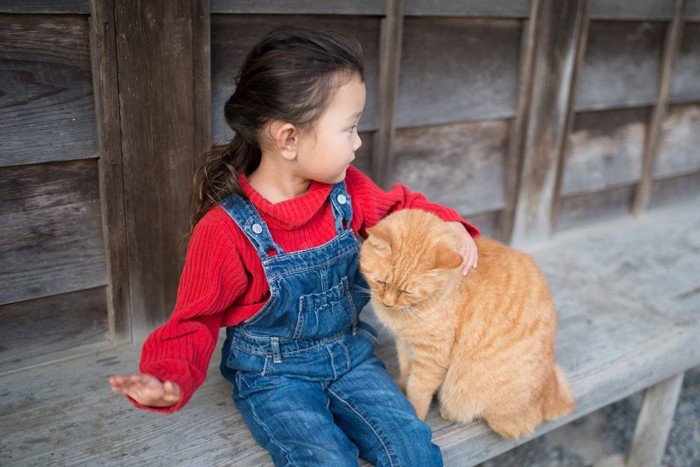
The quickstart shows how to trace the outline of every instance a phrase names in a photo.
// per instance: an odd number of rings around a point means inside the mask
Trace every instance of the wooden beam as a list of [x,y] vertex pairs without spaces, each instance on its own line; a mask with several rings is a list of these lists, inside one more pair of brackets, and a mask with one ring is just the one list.
[[626,461],[626,466],[660,466],[665,451],[669,433],[672,425],[677,404],[681,390],[684,373],[680,373],[649,388],[645,392],[642,406]]
[[128,252],[126,226],[126,213],[124,187],[124,168],[121,145],[116,38],[114,11],[114,0],[90,0],[90,39],[92,62],[92,73],[97,125],[98,145],[98,168],[102,223],[107,266],[107,281],[106,295],[110,338],[116,344],[123,343],[131,341],[131,309],[129,295],[129,287]]
[[672,83],[673,68],[680,49],[683,29],[683,14],[685,4],[684,0],[676,0],[675,5],[673,19],[667,30],[663,53],[663,61],[660,74],[658,91],[656,104],[653,110],[645,142],[640,181],[635,192],[632,209],[632,214],[637,215],[648,206],[653,179],[654,166],[656,161],[663,124],[667,115]]
[[167,319],[174,305],[184,254],[179,248],[189,229],[190,213],[189,204],[197,147],[205,138],[194,135],[201,125],[192,126],[197,114],[195,100],[194,65],[202,66],[203,60],[195,57],[205,49],[194,47],[195,36],[200,37],[193,15],[204,7],[193,7],[192,0],[175,0],[167,2],[142,2],[138,0],[115,1],[121,143],[124,167],[124,196],[127,215],[126,226],[128,245],[129,283],[134,340],[139,341],[154,327]]
[[567,116],[569,112],[570,96],[581,28],[583,27],[586,8],[586,0],[563,2],[551,0],[540,0],[532,20],[536,21],[535,29],[533,69],[527,118],[523,132],[523,142],[520,154],[522,167],[518,187],[511,239],[511,243],[518,245],[540,241],[549,237],[551,230],[551,216],[558,170],[559,156],[565,134]]
[[382,20],[380,40],[378,92],[378,129],[374,136],[372,160],[372,176],[379,185],[386,187],[393,164],[392,142],[395,134],[395,112],[398,95],[401,55],[401,47],[403,32],[403,0],[387,0],[386,17]]
[[264,2],[257,0],[211,0],[211,13],[216,14],[291,14],[298,15],[302,14],[333,15],[384,15],[384,3],[376,0],[356,0],[345,2],[328,2],[316,0],[286,0],[282,2]]

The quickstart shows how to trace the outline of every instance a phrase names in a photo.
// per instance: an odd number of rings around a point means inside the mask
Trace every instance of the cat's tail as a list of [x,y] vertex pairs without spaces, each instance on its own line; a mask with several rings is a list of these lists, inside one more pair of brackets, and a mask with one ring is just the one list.
[[559,365],[555,365],[552,377],[550,379],[549,387],[547,391],[548,395],[544,403],[543,410],[543,415],[546,420],[554,420],[566,414],[575,408],[576,404],[571,394],[571,391],[564,371]]

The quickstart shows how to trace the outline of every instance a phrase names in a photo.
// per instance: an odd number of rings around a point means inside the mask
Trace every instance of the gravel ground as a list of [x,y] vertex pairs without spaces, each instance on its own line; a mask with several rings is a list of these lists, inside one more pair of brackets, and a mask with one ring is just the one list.
[[[480,466],[485,467],[580,467],[592,465],[596,460],[609,455],[626,452],[631,441],[643,394],[637,394],[629,398],[599,410],[577,421],[562,427],[487,462]],[[686,373],[666,451],[661,464],[665,467],[700,467],[700,366]]]

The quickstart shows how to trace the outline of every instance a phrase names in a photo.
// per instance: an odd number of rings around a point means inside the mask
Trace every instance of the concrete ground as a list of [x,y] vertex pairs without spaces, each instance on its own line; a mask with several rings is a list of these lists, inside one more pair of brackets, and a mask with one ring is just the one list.
[[[626,452],[631,441],[642,400],[642,394],[637,394],[629,398],[599,410],[575,422],[568,424],[530,442],[482,464],[481,467],[580,467],[593,465],[596,460],[609,455]],[[662,463],[663,467],[700,467],[700,366],[686,373],[666,451]]]

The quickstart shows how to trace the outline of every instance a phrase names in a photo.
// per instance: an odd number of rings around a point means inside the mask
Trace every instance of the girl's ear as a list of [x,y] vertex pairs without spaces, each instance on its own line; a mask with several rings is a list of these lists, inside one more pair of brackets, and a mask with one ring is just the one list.
[[280,154],[284,158],[288,160],[293,160],[296,158],[300,133],[298,128],[291,123],[278,120],[273,120],[269,125],[269,133],[274,147]]

